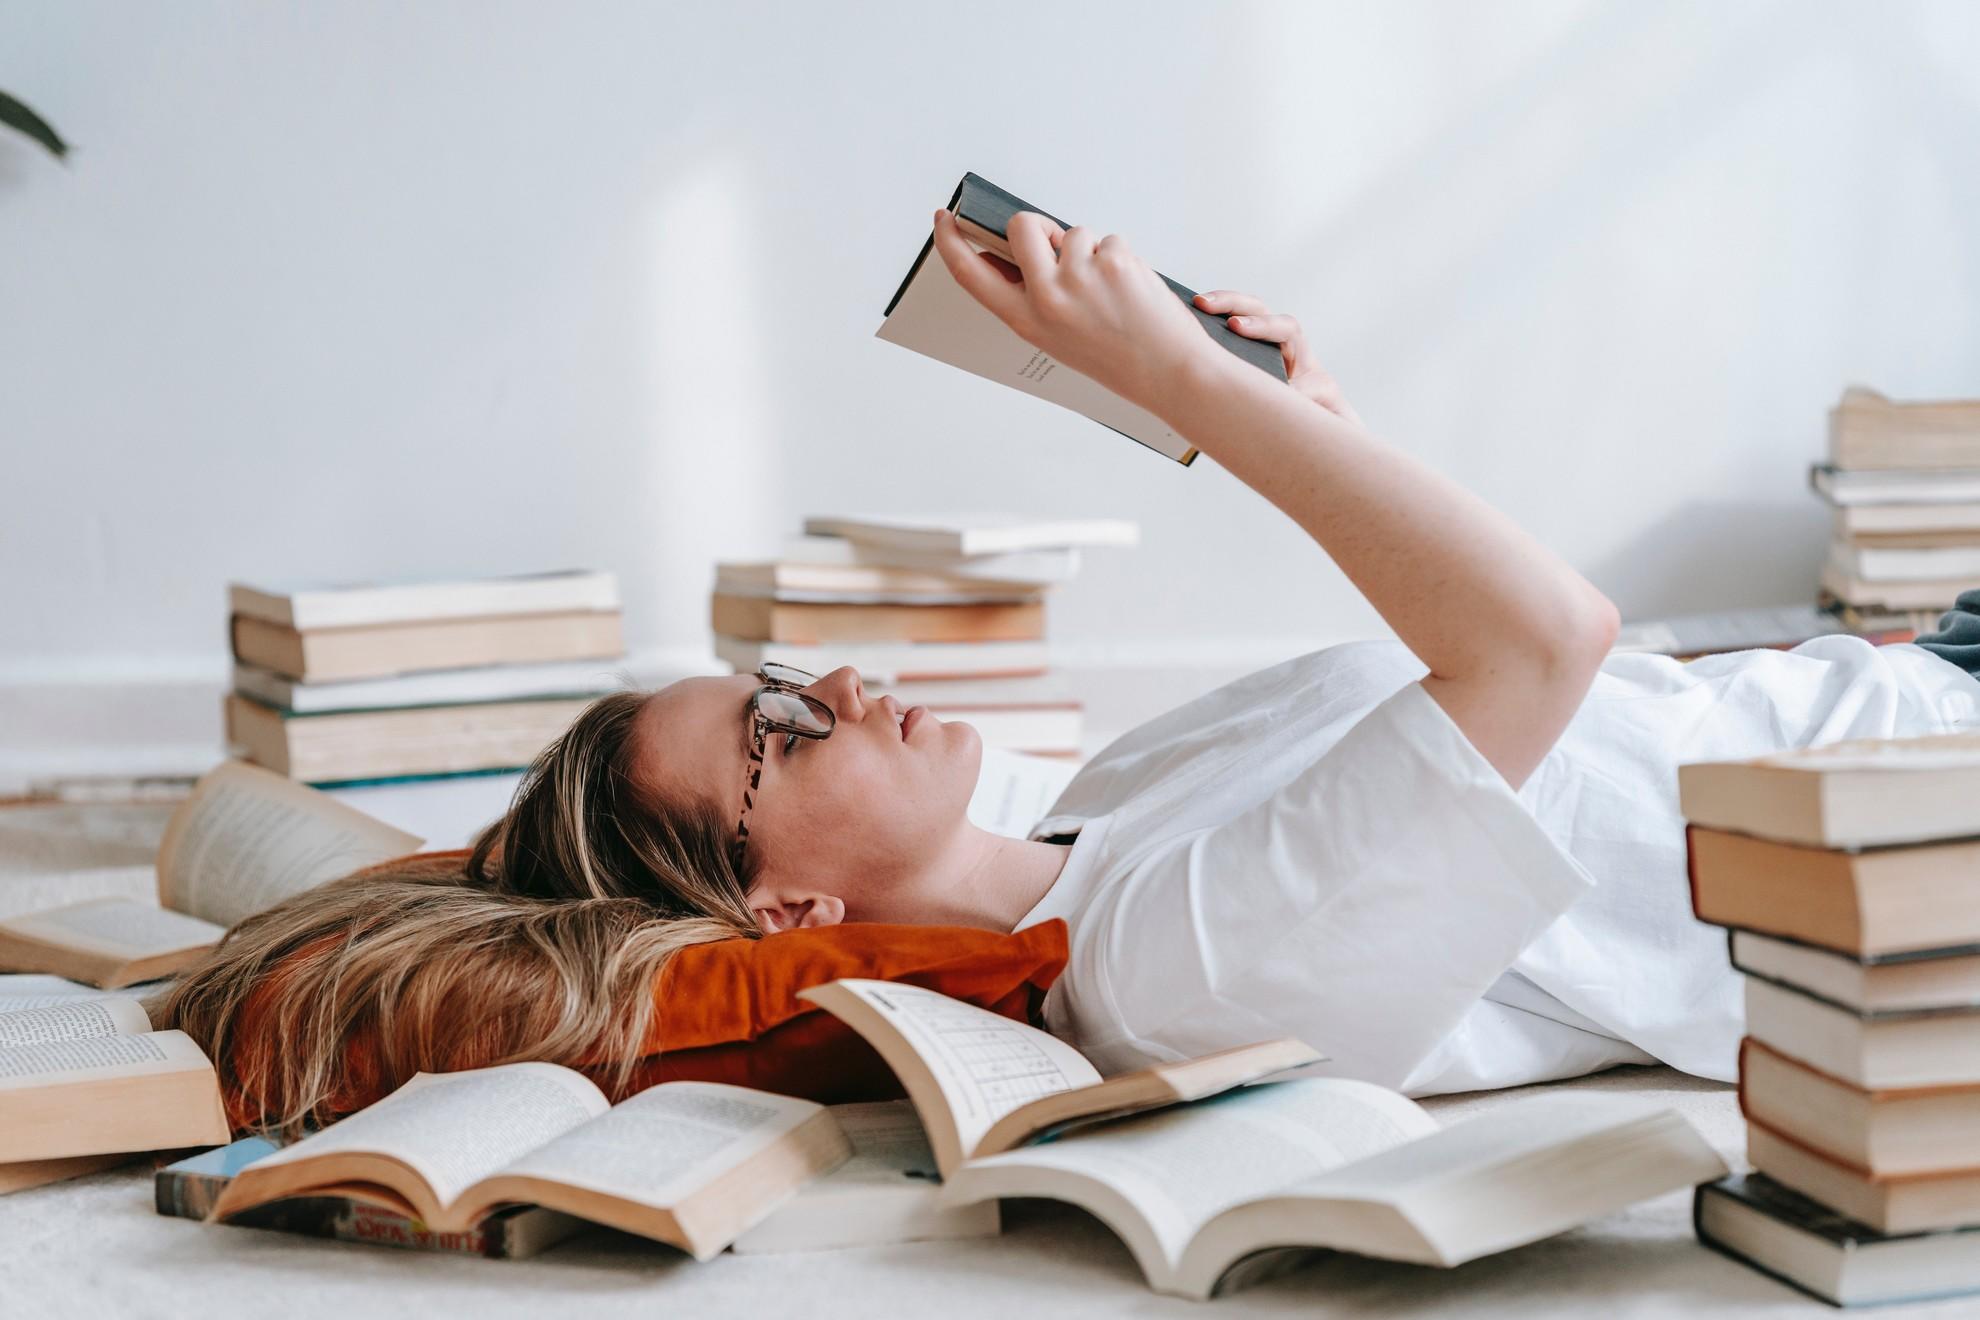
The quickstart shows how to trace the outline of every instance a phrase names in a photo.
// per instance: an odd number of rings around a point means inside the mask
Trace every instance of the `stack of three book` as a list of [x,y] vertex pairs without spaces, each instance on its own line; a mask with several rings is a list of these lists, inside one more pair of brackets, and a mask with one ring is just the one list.
[[1747,1034],[1740,1056],[1740,1093],[1753,1172],[1699,1188],[1695,1215],[1701,1240],[1834,1303],[1848,1305],[1980,1292],[1980,907],[1972,899],[1973,876],[1980,871],[1980,738],[1951,736],[1831,745],[1748,762],[1685,766],[1680,774],[1695,912],[1701,920],[1729,928],[1730,958],[1746,979]]
[[589,700],[622,685],[613,668],[624,654],[619,586],[610,572],[565,571],[472,580],[273,587],[234,584],[230,590],[234,683],[225,708],[228,740],[254,762],[302,782],[324,785],[486,773],[521,768],[564,729]]

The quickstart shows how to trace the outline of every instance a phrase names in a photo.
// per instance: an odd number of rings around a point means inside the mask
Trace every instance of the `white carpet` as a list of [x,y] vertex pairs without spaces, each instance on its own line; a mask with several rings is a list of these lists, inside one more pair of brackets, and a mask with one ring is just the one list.
[[[1129,1255],[1106,1228],[1076,1210],[1040,1201],[1010,1206],[1002,1238],[777,1256],[721,1257],[704,1265],[644,1240],[599,1233],[572,1240],[531,1261],[508,1262],[438,1256],[191,1223],[153,1213],[148,1165],[138,1165],[0,1198],[0,1317],[200,1316],[215,1320],[271,1316],[474,1316],[478,1320],[549,1315],[869,1317],[927,1313],[951,1320],[1072,1315],[1237,1314],[1503,1316],[1763,1316],[1816,1314],[1827,1308],[1698,1246],[1689,1227],[1689,1194],[1673,1194],[1550,1241],[1447,1272],[1334,1256],[1203,1309],[1147,1291]],[[0,808],[0,915],[100,894],[148,892],[148,857],[167,808]],[[1650,1094],[1679,1107],[1738,1166],[1743,1132],[1731,1090],[1662,1069],[1624,1069],[1566,1086]],[[1430,1104],[1444,1118],[1521,1100],[1552,1087],[1437,1100]],[[1975,1315],[1972,1301],[1905,1308],[1905,1316]]]

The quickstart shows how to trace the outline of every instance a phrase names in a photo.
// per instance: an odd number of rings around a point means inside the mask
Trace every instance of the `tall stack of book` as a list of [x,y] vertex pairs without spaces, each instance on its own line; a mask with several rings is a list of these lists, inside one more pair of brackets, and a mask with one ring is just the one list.
[[1045,633],[1045,595],[1076,572],[1081,547],[1135,545],[1136,525],[1114,520],[1047,522],[1000,514],[812,517],[775,562],[718,563],[711,611],[717,656],[744,674],[772,661],[822,675],[843,665],[856,668],[869,692],[894,696],[904,707],[923,706],[940,719],[966,721],[977,729],[986,747],[1046,755],[1078,755],[1082,734],[1083,706],[1050,666]]
[[478,580],[274,588],[235,584],[230,589],[234,684],[225,704],[227,739],[250,760],[302,782],[329,784],[485,773],[524,767],[594,697],[617,686],[610,662],[624,655],[619,588],[611,573],[571,571]]
[[1952,736],[1834,744],[1750,761],[1683,766],[1680,797],[1687,820],[1693,906],[1699,919],[1729,928],[1732,963],[1746,976],[1747,1033],[1740,1055],[1740,1094],[1753,1172],[1700,1187],[1694,1211],[1700,1240],[1832,1302],[1853,1305],[1980,1290],[1980,910],[1973,884],[1980,871],[1980,737]]
[[1811,469],[1811,485],[1834,509],[1835,525],[1829,560],[1820,579],[1823,597],[1852,628],[1910,619],[1917,631],[1929,630],[1962,590],[1980,584],[1980,401],[1896,402],[1862,386],[1849,388],[1830,414],[1829,461]]

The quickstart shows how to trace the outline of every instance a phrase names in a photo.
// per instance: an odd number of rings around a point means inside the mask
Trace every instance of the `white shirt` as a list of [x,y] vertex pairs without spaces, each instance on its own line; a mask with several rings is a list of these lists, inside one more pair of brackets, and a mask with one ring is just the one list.
[[1833,635],[1784,651],[1748,651],[1682,663],[1647,654],[1610,657],[1557,745],[1516,796],[1417,681],[1427,671],[1399,642],[1354,643],[1303,656],[1241,679],[1126,734],[1085,765],[1030,836],[1078,832],[1060,877],[1019,926],[1061,916],[1071,924],[1071,961],[1044,1004],[1047,1022],[1109,1072],[1282,1035],[1297,1036],[1330,1057],[1313,1072],[1361,1078],[1420,1094],[1523,1084],[1654,1059],[1702,1076],[1731,1079],[1743,1013],[1723,934],[1691,917],[1675,768],[1685,762],[1740,758],[1843,738],[1935,733],[1980,723],[1980,681],[1922,649]]

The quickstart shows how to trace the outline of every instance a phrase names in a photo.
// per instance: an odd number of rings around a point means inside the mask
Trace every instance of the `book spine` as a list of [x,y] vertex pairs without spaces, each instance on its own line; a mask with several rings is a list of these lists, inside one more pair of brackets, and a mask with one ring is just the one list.
[[[466,1232],[436,1232],[417,1221],[365,1203],[330,1197],[296,1197],[253,1208],[226,1221],[229,1227],[259,1228],[333,1240],[370,1243],[416,1250],[504,1259],[520,1255],[513,1230],[519,1217],[501,1214]],[[162,1169],[154,1177],[155,1208],[160,1215],[204,1221],[231,1179]]]

